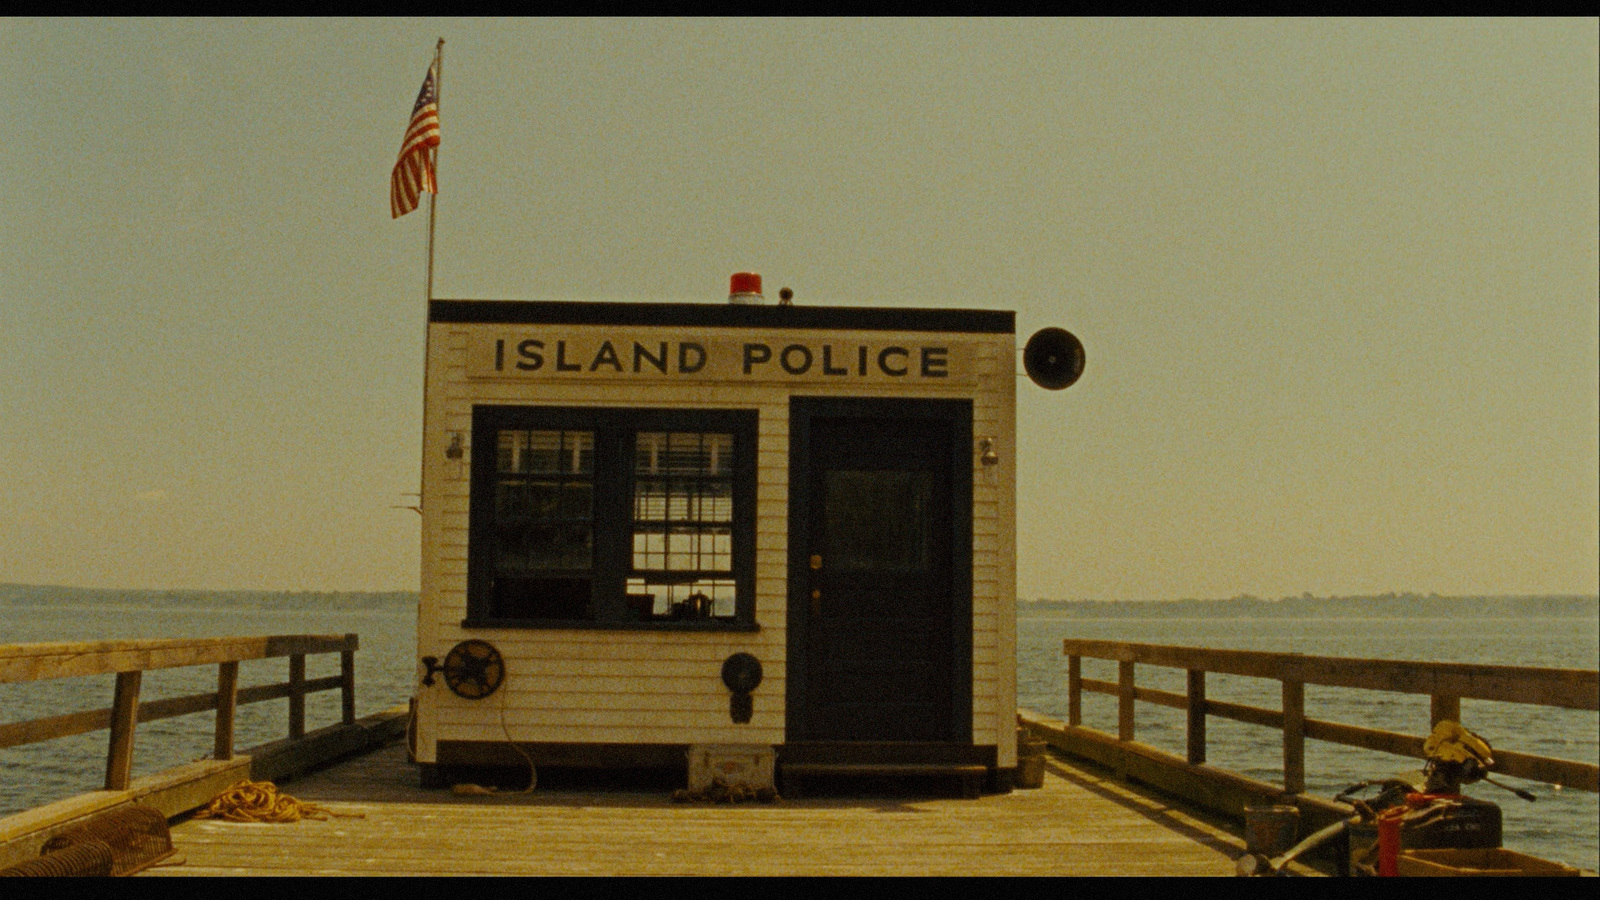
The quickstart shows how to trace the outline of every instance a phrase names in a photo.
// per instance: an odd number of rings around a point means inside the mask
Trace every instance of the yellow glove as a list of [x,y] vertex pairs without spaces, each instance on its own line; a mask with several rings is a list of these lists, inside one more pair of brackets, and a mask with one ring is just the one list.
[[1493,767],[1492,749],[1488,743],[1456,722],[1441,720],[1424,743],[1423,749],[1428,758],[1444,762],[1463,763],[1474,760],[1485,770]]

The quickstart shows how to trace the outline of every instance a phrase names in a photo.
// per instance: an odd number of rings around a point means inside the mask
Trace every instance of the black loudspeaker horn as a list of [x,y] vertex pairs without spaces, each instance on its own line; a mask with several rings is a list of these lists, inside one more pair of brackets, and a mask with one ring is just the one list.
[[1046,389],[1057,390],[1069,387],[1078,380],[1084,370],[1086,359],[1084,347],[1074,335],[1061,328],[1049,327],[1040,330],[1030,337],[1024,349],[1023,360],[1025,371],[1033,382]]

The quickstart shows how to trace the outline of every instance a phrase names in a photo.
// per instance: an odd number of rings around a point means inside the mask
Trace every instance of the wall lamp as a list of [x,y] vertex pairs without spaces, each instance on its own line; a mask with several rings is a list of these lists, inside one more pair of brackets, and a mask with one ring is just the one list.
[[981,437],[978,443],[980,451],[980,461],[983,466],[993,466],[999,464],[999,458],[998,454],[994,448],[994,438],[990,437]]

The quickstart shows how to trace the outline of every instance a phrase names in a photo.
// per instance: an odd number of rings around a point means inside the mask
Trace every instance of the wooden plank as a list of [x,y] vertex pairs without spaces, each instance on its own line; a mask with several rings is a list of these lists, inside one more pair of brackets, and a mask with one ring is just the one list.
[[1132,660],[1118,661],[1118,732],[1120,740],[1131,741],[1135,736],[1135,664]]
[[1152,688],[1136,687],[1135,692],[1135,699],[1140,702],[1145,702],[1187,712],[1188,708],[1187,694],[1180,694]]
[[1064,654],[1278,680],[1291,679],[1307,684],[1517,702],[1587,710],[1600,710],[1600,671],[1587,670],[1304,656],[1300,654],[1216,649],[1093,640],[1064,640]]
[[1460,696],[1435,694],[1430,697],[1430,724],[1435,725],[1442,721],[1453,721],[1459,723],[1461,719],[1461,700]]
[[340,676],[341,704],[341,716],[343,724],[353,724],[356,720],[355,689],[355,650],[346,650],[341,652],[341,672]]
[[1206,696],[1206,674],[1204,670],[1189,669],[1186,673],[1186,760],[1193,764],[1203,764],[1206,760],[1207,741],[1206,728],[1207,705]]
[[109,725],[110,731],[105,783],[105,790],[121,790],[127,787],[131,772],[135,728],[139,703],[138,698],[142,675],[141,670],[117,673],[114,699]]
[[59,715],[51,717],[0,725],[0,749],[98,730],[109,727],[111,720],[111,710],[107,708]]
[[16,682],[176,667],[285,656],[298,652],[312,654],[357,649],[355,635],[287,635],[283,636],[72,642],[52,642],[0,645],[0,683]]
[[1304,752],[1305,732],[1304,685],[1300,681],[1286,680],[1282,682],[1282,713],[1283,717],[1282,736],[1284,779],[1284,789],[1297,795],[1305,790],[1305,775]]
[[1495,748],[1494,755],[1496,762],[1493,772],[1566,787],[1575,788],[1592,792],[1600,792],[1600,767],[1588,763],[1543,757]]
[[1068,687],[1069,709],[1068,723],[1075,726],[1081,724],[1082,714],[1082,693],[1084,689],[1081,668],[1081,657],[1076,655],[1069,655]]
[[1114,697],[1120,695],[1120,686],[1118,682],[1106,681],[1098,679],[1080,677],[1079,682],[1082,691],[1093,693],[1103,693]]
[[[1174,709],[1187,710],[1187,695],[1134,685],[1132,695],[1137,702],[1145,702]],[[1093,679],[1080,678],[1081,690],[1096,693],[1103,693],[1120,697],[1122,692],[1122,687],[1119,682],[1110,682]]]
[[1307,718],[1303,722],[1305,737],[1419,759],[1425,758],[1422,747],[1425,737]]
[[235,728],[235,718],[238,696],[238,663],[229,661],[219,664],[217,699],[217,712],[214,731],[214,758],[220,760],[229,760],[233,758],[233,747]]
[[1282,728],[1283,716],[1281,711],[1216,700],[1207,700],[1208,714],[1218,717],[1273,728]]
[[290,739],[299,739],[305,736],[305,707],[306,685],[305,655],[297,653],[289,656],[289,676],[288,735]]

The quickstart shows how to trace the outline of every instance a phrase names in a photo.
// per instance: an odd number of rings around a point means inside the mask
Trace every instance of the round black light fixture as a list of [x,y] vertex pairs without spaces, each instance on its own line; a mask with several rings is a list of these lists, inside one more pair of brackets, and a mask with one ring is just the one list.
[[722,680],[731,692],[738,694],[751,692],[760,684],[763,676],[762,667],[758,659],[749,653],[741,652],[730,655],[724,662],[721,671]]
[[1043,388],[1057,390],[1065,388],[1076,382],[1083,372],[1086,360],[1084,346],[1073,334],[1057,327],[1049,327],[1040,330],[1030,337],[1024,349],[1023,361],[1025,370],[1031,380]]

